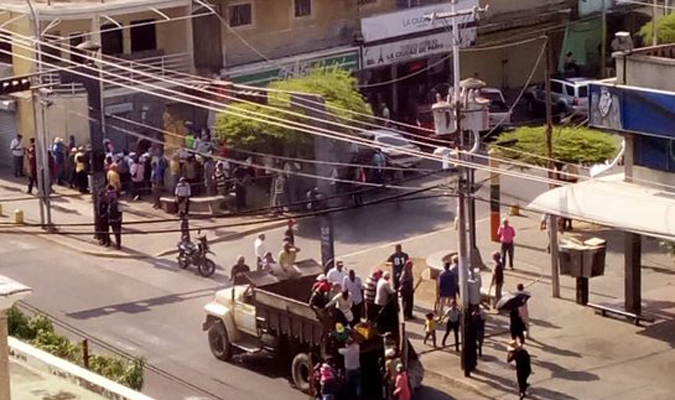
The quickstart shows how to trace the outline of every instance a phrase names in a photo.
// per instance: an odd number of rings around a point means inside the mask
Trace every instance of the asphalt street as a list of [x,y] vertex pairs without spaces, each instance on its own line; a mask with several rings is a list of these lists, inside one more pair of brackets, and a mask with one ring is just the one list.
[[[215,291],[226,286],[229,267],[239,254],[252,258],[254,236],[213,245],[220,269],[211,279],[203,279],[190,270],[180,270],[173,258],[142,260],[115,260],[86,256],[35,237],[5,235],[0,243],[1,273],[33,287],[35,291],[27,300],[28,304],[87,334],[106,345],[136,356],[146,357],[150,365],[146,374],[147,381],[144,392],[161,400],[206,399],[266,399],[295,400],[305,397],[291,387],[282,368],[278,368],[266,357],[247,358],[236,363],[222,363],[211,356],[201,325],[204,319],[202,308],[211,298]],[[415,257],[425,257],[432,252],[456,246],[448,237],[456,205],[453,197],[439,197],[395,203],[385,203],[335,214],[336,255],[363,275],[386,258],[395,242],[402,242],[405,250]],[[305,258],[319,258],[319,246],[316,221],[301,221],[296,240]],[[441,382],[435,382],[420,395],[422,399],[453,399],[448,393],[456,394],[457,389],[448,387]],[[267,231],[269,249],[279,249],[284,228]],[[487,223],[487,204],[478,202],[477,213],[478,223]],[[177,238],[161,237],[170,248]],[[461,392],[461,398],[471,398]]]

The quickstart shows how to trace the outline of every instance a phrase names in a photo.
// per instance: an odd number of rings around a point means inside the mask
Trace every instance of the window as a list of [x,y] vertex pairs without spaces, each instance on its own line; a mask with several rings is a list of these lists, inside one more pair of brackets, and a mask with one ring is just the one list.
[[108,55],[123,54],[123,34],[122,29],[113,24],[106,24],[101,27],[101,50],[103,54]]
[[295,0],[295,17],[301,17],[310,16],[311,14],[311,10],[312,0]]
[[563,93],[563,90],[562,83],[558,81],[552,81],[550,82],[551,90],[554,93]]
[[575,97],[575,90],[574,86],[569,85],[565,85],[565,87],[567,95],[574,97]]
[[0,62],[10,64],[12,64],[12,51],[11,38],[10,33],[0,32],[0,50],[2,50],[0,53]]
[[233,5],[229,7],[229,23],[230,27],[236,27],[248,25],[252,25],[252,7],[251,3]]
[[135,21],[131,23],[131,52],[139,52],[157,49],[156,31],[156,27],[153,20],[142,20],[140,21]]
[[578,89],[578,93],[579,91],[578,97],[583,98],[587,98],[588,96],[588,86],[580,86]]

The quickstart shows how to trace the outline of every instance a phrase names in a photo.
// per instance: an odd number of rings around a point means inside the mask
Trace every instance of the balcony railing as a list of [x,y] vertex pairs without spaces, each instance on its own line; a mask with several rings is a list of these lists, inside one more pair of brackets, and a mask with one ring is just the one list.
[[[186,53],[179,53],[175,54],[165,55],[130,60],[108,56],[104,56],[104,60],[115,65],[104,64],[102,76],[105,81],[103,85],[103,96],[108,97],[132,93],[133,89],[115,84],[115,81],[127,86],[138,87],[153,90],[142,83],[147,83],[165,87],[176,86],[155,77],[163,77],[169,79],[186,79],[182,74],[190,72],[190,55]],[[83,94],[84,90],[82,85],[74,83],[62,84],[58,73],[50,73],[42,76],[42,83],[53,85],[52,89],[55,94],[67,95]],[[104,72],[116,74],[112,76]]]

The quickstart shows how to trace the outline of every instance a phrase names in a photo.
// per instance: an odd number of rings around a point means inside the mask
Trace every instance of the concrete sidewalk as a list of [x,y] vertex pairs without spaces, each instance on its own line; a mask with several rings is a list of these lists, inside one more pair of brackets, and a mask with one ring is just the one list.
[[[176,216],[153,208],[150,202],[144,201],[131,202],[126,199],[120,201],[124,215],[124,223],[157,220],[162,222],[147,224],[130,224],[123,227],[122,250],[100,246],[89,232],[93,232],[93,226],[66,226],[70,224],[92,224],[93,207],[91,195],[83,195],[74,190],[54,184],[55,197],[51,198],[51,214],[53,224],[57,225],[57,232],[46,232],[38,227],[28,225],[40,223],[39,201],[37,196],[26,194],[26,186],[23,181],[3,176],[0,179],[0,203],[2,210],[0,217],[0,231],[32,233],[81,253],[101,257],[142,259],[162,256],[170,254],[174,251],[180,235],[179,230],[180,226]],[[217,218],[191,219],[190,228],[217,226],[219,228],[209,230],[209,239],[211,243],[238,239],[247,235],[285,225],[286,221],[267,221],[270,216],[249,216],[239,217],[224,216]],[[15,209],[23,211],[25,225],[13,225]],[[150,231],[168,231],[164,233],[143,234]]]
[[[588,308],[575,304],[574,279],[562,276],[561,300],[551,298],[550,255],[546,253],[547,234],[538,230],[539,215],[526,215],[521,217],[511,217],[511,222],[517,228],[515,271],[506,270],[505,291],[514,290],[517,283],[523,283],[532,294],[529,304],[531,323],[531,336],[525,344],[532,357],[534,375],[530,379],[531,387],[530,398],[550,400],[632,399],[651,400],[672,399],[675,388],[670,372],[675,366],[675,301],[675,267],[672,260],[659,247],[658,242],[646,239],[643,244],[643,305],[645,312],[655,317],[657,322],[646,327],[637,327],[623,320],[601,317]],[[424,281],[416,293],[417,320],[406,323],[409,335],[429,375],[446,380],[459,391],[453,395],[471,392],[466,398],[517,399],[514,365],[506,363],[506,347],[509,340],[507,316],[489,312],[483,356],[471,378],[465,378],[460,368],[460,359],[453,346],[441,349],[422,344],[423,334],[422,315],[432,308],[435,294],[434,282]],[[584,238],[599,236],[608,239],[607,267],[605,275],[590,280],[590,302],[623,302],[623,259],[621,233],[575,222],[575,231],[564,235]],[[488,223],[479,225],[479,245],[486,265],[491,251],[497,248],[497,244],[489,242]],[[483,274],[483,287],[490,286],[490,272]],[[445,327],[439,325],[438,341],[439,347]],[[451,333],[447,344],[454,343]]]

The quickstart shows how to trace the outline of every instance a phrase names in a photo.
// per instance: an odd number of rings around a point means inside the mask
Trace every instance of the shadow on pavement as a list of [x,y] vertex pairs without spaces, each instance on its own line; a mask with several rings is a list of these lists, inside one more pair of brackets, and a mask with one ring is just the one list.
[[214,291],[220,288],[219,286],[209,288],[146,299],[130,302],[109,305],[65,314],[69,317],[79,320],[85,320],[109,315],[117,313],[135,314],[152,311],[152,309],[157,307],[180,302],[197,298],[208,297],[212,296]]
[[454,397],[433,387],[426,386],[422,386],[415,394],[415,398],[419,398],[427,400],[455,400],[459,398]]

